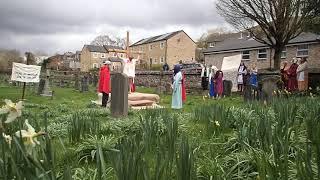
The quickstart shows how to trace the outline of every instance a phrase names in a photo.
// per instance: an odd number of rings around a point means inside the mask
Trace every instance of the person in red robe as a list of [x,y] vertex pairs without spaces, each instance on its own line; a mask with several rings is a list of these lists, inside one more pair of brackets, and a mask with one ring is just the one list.
[[106,107],[109,97],[109,93],[111,92],[110,83],[110,70],[109,65],[112,63],[109,61],[105,61],[104,60],[103,65],[100,69],[100,75],[99,81],[98,92],[102,93],[103,94],[102,99],[102,107]]
[[297,60],[298,59],[293,59],[292,63],[290,67],[287,71],[288,81],[288,86],[287,84],[288,90],[289,92],[296,91],[298,87],[297,76],[297,72],[296,72],[298,67]]
[[182,73],[183,78],[182,81],[182,102],[184,103],[186,100],[186,78],[185,73]]

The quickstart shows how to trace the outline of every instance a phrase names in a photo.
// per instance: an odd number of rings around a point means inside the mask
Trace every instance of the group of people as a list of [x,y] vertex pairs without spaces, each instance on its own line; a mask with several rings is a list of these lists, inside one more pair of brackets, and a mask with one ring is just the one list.
[[212,66],[209,68],[205,66],[202,68],[201,77],[201,85],[203,90],[208,90],[209,88],[209,95],[211,98],[215,98],[215,97],[219,98],[222,97],[223,89],[223,72],[216,67],[217,66]]
[[[99,73],[99,79],[98,92],[101,93],[102,93],[102,107],[106,107],[109,99],[109,95],[111,92],[111,82],[110,77],[111,79],[110,72],[111,71],[110,69],[111,61],[107,60],[105,61],[104,61]],[[133,59],[133,57],[129,57],[128,59],[123,59],[123,73],[127,75],[129,80],[129,85],[128,90],[129,88],[129,93],[134,92],[135,92],[135,83],[134,85],[135,69],[136,59]]]
[[308,58],[305,57],[301,58],[293,58],[290,67],[287,61],[284,62],[280,71],[281,73],[281,78],[283,82],[284,88],[285,89],[290,92],[299,91],[303,91],[307,90],[308,85],[307,80],[307,73],[306,73],[308,66],[307,59]]
[[258,87],[258,83],[257,76],[258,70],[256,64],[252,64],[252,66],[251,68],[247,68],[247,66],[243,63],[245,62],[241,62],[239,67],[238,69],[237,80],[238,92],[242,92],[241,93],[244,91],[244,87],[246,86],[250,86],[254,88]]

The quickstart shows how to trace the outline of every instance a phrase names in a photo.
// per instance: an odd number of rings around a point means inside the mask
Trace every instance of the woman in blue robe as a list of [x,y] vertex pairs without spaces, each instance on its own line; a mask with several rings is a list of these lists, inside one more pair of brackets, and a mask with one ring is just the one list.
[[172,98],[172,109],[182,109],[182,79],[183,79],[180,67],[180,65],[175,65],[174,70],[174,76],[172,88],[173,89]]
[[214,81],[215,72],[218,70],[214,65],[213,67],[212,65],[211,70],[209,77],[209,96],[212,98],[214,98],[216,94],[215,92]]

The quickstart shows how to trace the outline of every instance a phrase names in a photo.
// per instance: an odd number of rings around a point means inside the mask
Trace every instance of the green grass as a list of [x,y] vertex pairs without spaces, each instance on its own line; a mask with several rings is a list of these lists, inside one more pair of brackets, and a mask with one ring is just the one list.
[[[45,105],[51,107],[61,104],[66,104],[69,108],[80,109],[86,107],[90,102],[92,100],[97,100],[97,94],[94,88],[90,88],[89,92],[82,93],[71,88],[63,88],[55,87],[51,89],[55,92],[53,97],[45,97],[36,95],[35,90],[31,87],[26,87],[25,101],[26,103],[39,104]],[[189,112],[193,109],[199,105],[204,104],[223,104],[229,106],[238,106],[244,103],[241,97],[234,95],[230,97],[224,98],[218,100],[205,98],[204,100],[202,95],[187,95],[187,99],[183,107],[183,112]],[[17,101],[21,99],[22,95],[22,87],[0,86],[0,104],[4,104],[2,100],[6,99],[10,99],[13,101]],[[166,95],[162,94],[160,97],[160,105],[169,108],[171,107],[171,95]],[[153,88],[137,87],[137,92],[146,93],[155,93],[155,89]]]

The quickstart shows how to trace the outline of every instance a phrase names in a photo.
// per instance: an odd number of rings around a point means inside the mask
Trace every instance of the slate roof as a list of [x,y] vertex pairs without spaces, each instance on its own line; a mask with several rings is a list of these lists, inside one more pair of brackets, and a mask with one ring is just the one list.
[[130,47],[140,45],[146,44],[159,41],[171,39],[170,38],[177,34],[181,32],[183,32],[183,30],[179,30],[179,31],[172,32],[164,34],[151,37],[143,39],[140,40],[130,46]]
[[94,52],[107,53],[107,51],[103,46],[89,45],[85,45],[88,49],[90,52]]
[[[203,51],[204,54],[217,53],[225,51],[239,51],[243,49],[250,49],[257,48],[268,47],[267,45],[260,43],[253,39],[245,39],[233,38],[229,38],[231,39],[226,39],[226,40],[220,43],[221,44],[215,47],[209,48]],[[292,44],[301,43],[316,42],[319,37],[319,35],[312,33],[302,33],[297,37],[289,41],[288,45]]]
[[108,50],[109,49],[115,49],[124,50],[124,48],[123,47],[108,45],[104,45],[104,48]]

